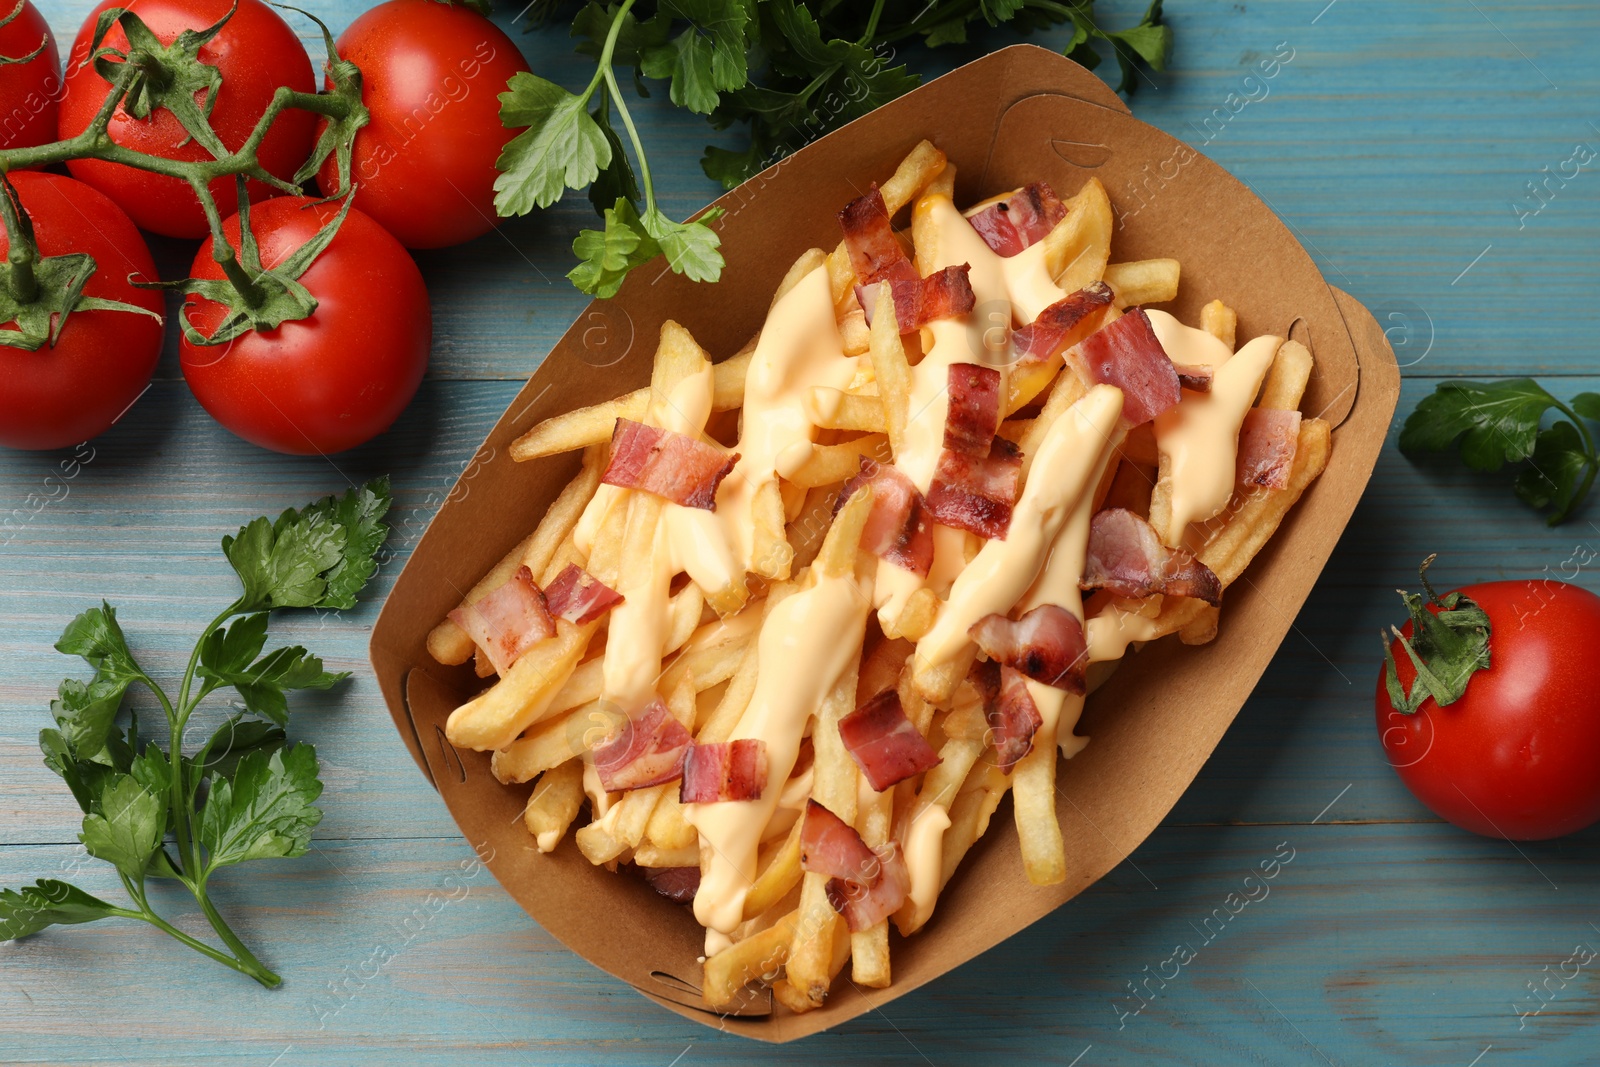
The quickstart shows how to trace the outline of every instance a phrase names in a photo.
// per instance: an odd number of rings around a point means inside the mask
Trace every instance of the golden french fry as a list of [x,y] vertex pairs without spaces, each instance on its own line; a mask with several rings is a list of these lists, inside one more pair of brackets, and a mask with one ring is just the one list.
[[[446,618],[433,628],[427,638],[427,650],[440,663],[450,665],[462,664],[473,657],[475,645],[472,639],[454,620]],[[534,540],[536,533],[531,533],[514,547],[469,591],[459,604],[463,608],[475,603],[510,579],[522,565],[526,549]]]
[[1113,220],[1109,198],[1098,179],[1091,178],[1067,204],[1067,214],[1044,239],[1046,268],[1059,286],[1070,294],[1102,278],[1108,261]]
[[1284,489],[1252,492],[1232,511],[1223,527],[1201,550],[1198,557],[1216,574],[1225,588],[1238,578],[1276,530],[1284,517],[1309,485],[1325,469],[1331,445],[1331,431],[1328,423],[1319,419],[1302,420],[1289,486]]
[[1196,617],[1178,630],[1179,640],[1185,645],[1202,645],[1214,640],[1218,633],[1220,614],[1220,608],[1207,605]]
[[822,576],[847,576],[854,573],[861,535],[871,512],[873,495],[870,486],[863,486],[857,490],[837,513],[813,564],[813,569]]
[[577,831],[575,839],[580,851],[592,864],[599,865],[614,861],[642,840],[656,805],[669,786],[659,785],[624,792],[620,800],[611,806],[602,817]]
[[[926,773],[910,812],[909,819],[913,823],[920,818],[928,818],[930,807],[947,813],[962,785],[985,747],[984,741],[952,738],[945,741],[940,750],[941,762]],[[919,910],[915,902],[909,899],[894,915],[893,920],[903,936],[909,935],[922,927],[931,916],[932,909]]]
[[1026,478],[1031,456],[1035,454],[1055,420],[1088,392],[1088,384],[1076,367],[1070,365],[1063,368],[1052,387],[1040,413],[1018,443],[1023,453],[1023,478]]
[[[1058,755],[1054,731],[1040,729],[1033,739],[1033,749],[1012,768],[1013,803],[1024,869],[1029,881],[1035,885],[1052,885],[1063,881],[1066,876],[1064,845],[1056,813],[1055,773]],[[1066,699],[1082,701],[1082,697],[1070,696]]]
[[524,822],[541,853],[549,853],[556,847],[577,815],[583,799],[581,761],[570,760],[545,772],[539,779],[524,811]]
[[1313,367],[1313,360],[1309,351],[1297,341],[1289,340],[1280,346],[1263,384],[1259,406],[1266,409],[1289,410],[1298,409]]
[[632,862],[639,867],[652,868],[691,867],[699,865],[699,852],[698,845],[694,843],[685,846],[671,847],[656,844],[648,838],[633,850]]
[[597,627],[595,622],[577,625],[557,619],[555,636],[531,647],[519,657],[504,677],[487,691],[453,711],[446,723],[446,734],[453,745],[480,751],[501,749],[512,743],[523,730],[544,718],[551,702],[570,677]]
[[712,1008],[726,1007],[736,1003],[738,993],[752,980],[770,981],[775,979],[787,958],[799,915],[798,910],[785,915],[771,926],[709,957],[704,964],[703,997]]
[[491,758],[491,771],[501,784],[515,784],[529,781],[540,774],[566,763],[586,751],[585,733],[593,734],[595,741],[606,736],[613,725],[613,716],[608,714],[597,701],[541,722],[507,745],[495,751]]
[[800,842],[803,824],[803,815],[793,825],[781,846],[776,850],[747,892],[743,916],[748,920],[764,914],[779,903],[799,883],[802,874]]
[[923,140],[901,161],[893,175],[880,186],[880,193],[891,216],[910,203],[946,169],[946,155],[928,140]]
[[[700,729],[697,739],[701,744],[727,741],[752,699],[757,680],[760,641],[758,635],[747,643],[743,658],[716,710]],[[798,589],[793,583],[784,582],[772,586],[769,590],[762,611],[763,622],[775,606]]]
[[1052,383],[1062,366],[1062,357],[1058,354],[1048,358],[1015,366],[1006,377],[1007,396],[1004,405],[1003,415],[1008,416],[1028,405]]
[[770,481],[761,485],[753,496],[751,512],[751,571],[761,577],[777,581],[786,580],[791,572],[794,551],[785,538],[786,515],[779,482]]
[[863,432],[886,433],[888,428],[884,402],[877,396],[853,394],[834,389],[813,388],[811,401],[817,417],[816,424],[819,428]]
[[787,479],[795,484],[809,488],[833,485],[847,480],[858,472],[862,455],[879,462],[888,462],[891,458],[887,437],[880,434],[867,434],[839,444],[814,446],[811,456]]
[[1103,280],[1114,290],[1114,304],[1120,308],[1176,300],[1179,286],[1180,266],[1178,259],[1161,258],[1105,265]]
[[870,347],[870,331],[863,311],[858,306],[845,313],[838,321],[838,325],[843,353],[848,356],[858,356],[866,354]]
[[1011,777],[1001,771],[997,765],[989,763],[975,767],[949,810],[951,825],[945,832],[943,839],[941,886],[949,881],[970,848],[987,830],[994,812],[1007,791],[1011,788]]
[[912,375],[896,318],[890,286],[882,285],[878,290],[870,339],[869,355],[877,382],[891,450],[897,455],[903,452],[912,384]]
[[[817,713],[812,737],[813,753],[811,798],[848,824],[855,823],[860,774],[840,736],[837,722],[854,710],[859,664],[853,660],[830,690]],[[826,895],[827,875],[807,871],[802,878],[799,910],[803,920],[797,927],[789,955],[786,979],[816,1007],[825,1000],[833,975],[831,966],[836,928],[843,924]],[[826,543],[816,562],[822,572],[836,574],[845,545],[849,545],[849,568],[854,566],[854,547],[871,506],[871,490],[863,486],[846,505],[835,522],[838,538],[830,531],[829,540],[841,547],[834,553]]]
[[[887,987],[891,980],[888,938],[888,924],[886,919],[863,931],[851,933],[852,980],[857,984],[877,988]],[[891,845],[894,792],[892,788],[880,793],[864,789],[857,804],[855,825],[865,844],[876,851]],[[891,658],[903,659],[910,654],[911,647],[908,643],[884,641],[879,648],[902,645]],[[863,679],[867,677],[868,667],[864,664],[862,670]],[[893,687],[892,676],[883,688]]]
[[1201,328],[1227,346],[1231,352],[1236,348],[1237,314],[1235,310],[1219,299],[1213,299],[1201,309]]
[[924,587],[914,592],[908,599],[895,626],[898,636],[910,641],[918,641],[933,628],[941,602],[938,596],[930,588]]
[[787,525],[786,537],[794,552],[791,570],[797,571],[812,564],[831,523],[839,486],[821,486],[807,490],[805,499],[797,517]]

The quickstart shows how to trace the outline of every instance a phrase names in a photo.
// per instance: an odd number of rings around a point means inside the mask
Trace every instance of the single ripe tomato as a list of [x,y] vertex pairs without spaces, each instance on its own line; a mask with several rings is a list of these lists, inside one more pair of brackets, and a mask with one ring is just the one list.
[[[61,324],[59,339],[32,352],[0,345],[0,446],[27,449],[53,449],[81,443],[105,431],[128,409],[150,383],[160,353],[163,330],[159,319],[132,311],[78,309]],[[41,257],[88,252],[97,266],[84,288],[85,295],[132,304],[159,315],[164,307],[160,292],[136,288],[129,277],[152,282],[158,277],[145,242],[127,215],[104,195],[76,180],[48,173],[20,172],[10,176],[24,210],[31,217]],[[9,239],[0,227],[0,258],[9,251]]]
[[[498,97],[513,74],[529,69],[514,42],[488,19],[464,7],[427,0],[387,0],[358,17],[336,41],[339,55],[362,69],[363,100],[372,118],[356,135],[350,176],[357,187],[356,204],[412,249],[455,245],[486,233],[497,223],[494,201],[495,163],[504,145],[516,132],[501,126]],[[332,156],[318,174],[319,185],[328,196],[340,192],[337,168]]]
[[[198,50],[199,61],[217,68],[223,78],[210,115],[210,124],[228,151],[243,146],[280,85],[307,93],[315,91],[314,75],[306,50],[287,23],[262,0],[238,0],[237,9],[219,33]],[[125,7],[137,14],[164,44],[171,44],[183,30],[204,30],[227,14],[234,0],[103,0],[87,18],[75,41],[61,105],[60,137],[72,137],[87,128],[111,88],[86,59],[100,12],[112,7]],[[209,231],[200,203],[185,181],[101,160],[83,159],[67,163],[72,174],[112,197],[144,229],[172,237],[200,238]],[[133,118],[119,105],[108,126],[111,140],[126,147],[180,161],[201,161],[212,157],[164,107],[144,119]],[[315,115],[289,108],[276,119],[260,146],[258,160],[271,173],[286,180],[307,160],[314,146]],[[210,190],[224,216],[236,207],[235,179],[226,177],[213,180]],[[129,44],[120,25],[113,25],[103,44],[125,51]],[[274,194],[270,186],[252,180],[247,186],[252,202]]]
[[43,42],[44,50],[28,63],[0,64],[0,150],[44,144],[56,139],[58,106],[63,90],[60,61],[55,40],[45,20],[29,0],[22,0],[19,10],[11,0],[0,0],[0,20],[11,14],[11,20],[0,28],[0,57],[19,59],[34,52]]
[[[283,323],[274,329],[249,332],[221,346],[193,345],[186,337],[179,348],[183,373],[198,400],[213,417],[242,438],[265,448],[292,454],[328,454],[355,447],[388,428],[413,398],[426,368],[431,342],[431,312],[422,276],[406,250],[372,219],[352,208],[332,242],[298,279],[319,303],[311,317]],[[338,204],[288,197],[268,200],[250,211],[264,268],[276,267],[337,214]],[[211,336],[226,314],[221,304],[192,295],[188,305],[190,321],[204,336]],[[191,267],[193,278],[223,278],[206,240]],[[225,234],[237,249],[241,227],[237,215],[224,222]]]
[[[1517,840],[1545,839],[1572,833],[1600,820],[1600,704],[1592,681],[1600,653],[1600,597],[1577,586],[1545,580],[1491,582],[1463,587],[1458,610],[1474,602],[1487,615],[1489,665],[1472,672],[1460,697],[1442,706],[1430,695],[1410,715],[1396,708],[1388,693],[1387,667],[1379,673],[1376,700],[1378,730],[1387,756],[1409,789],[1432,811],[1456,825],[1480,834]],[[1415,620],[1401,630],[1433,673],[1446,678],[1453,657],[1429,639],[1415,640]],[[1427,687],[1415,690],[1417,671],[1398,639],[1390,645],[1402,693],[1422,696]],[[1441,602],[1418,599],[1418,609],[1440,618]],[[1457,629],[1471,638],[1470,617]]]

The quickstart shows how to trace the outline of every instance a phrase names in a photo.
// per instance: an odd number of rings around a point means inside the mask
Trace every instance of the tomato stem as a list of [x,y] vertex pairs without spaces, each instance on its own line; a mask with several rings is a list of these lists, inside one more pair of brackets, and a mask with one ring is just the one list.
[[39,255],[31,224],[10,181],[0,172],[0,222],[4,227],[8,241],[7,261],[10,269],[6,272],[8,293],[19,304],[31,304],[38,298],[38,285],[36,269]]

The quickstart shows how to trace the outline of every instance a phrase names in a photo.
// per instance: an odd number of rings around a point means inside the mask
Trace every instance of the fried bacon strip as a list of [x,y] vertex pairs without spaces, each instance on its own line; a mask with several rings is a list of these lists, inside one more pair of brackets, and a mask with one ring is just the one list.
[[1083,589],[1104,589],[1122,597],[1141,598],[1156,594],[1196,598],[1214,606],[1220,605],[1222,589],[1218,576],[1186,549],[1164,546],[1154,529],[1145,519],[1128,509],[1114,508],[1098,512],[1092,521],[1084,576],[1080,584]]

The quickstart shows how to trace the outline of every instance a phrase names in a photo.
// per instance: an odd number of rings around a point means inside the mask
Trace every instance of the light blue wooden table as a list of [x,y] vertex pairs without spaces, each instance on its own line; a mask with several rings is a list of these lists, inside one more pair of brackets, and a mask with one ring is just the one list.
[[[563,950],[480,872],[465,897],[431,911],[430,897],[471,853],[397,738],[365,665],[366,637],[384,591],[472,449],[584,300],[564,282],[570,235],[591,217],[582,197],[463,248],[419,256],[436,300],[432,371],[415,404],[392,433],[334,461],[269,456],[221,432],[190,398],[170,354],[151,389],[69,486],[0,547],[0,882],[13,885],[74,866],[78,812],[33,745],[57,680],[76,666],[50,649],[64,622],[103,595],[113,600],[146,664],[176,672],[200,621],[234,594],[215,542],[242,521],[385,471],[395,478],[396,557],[362,608],[343,620],[286,619],[280,629],[357,676],[339,695],[305,701],[295,729],[323,754],[326,815],[310,855],[224,878],[220,904],[286,984],[269,993],[140,926],[102,922],[0,947],[0,1062],[310,1065],[819,1062],[1125,1064],[1582,1064],[1600,1059],[1594,964],[1538,1004],[1529,993],[1582,943],[1600,947],[1600,833],[1523,847],[1471,837],[1435,820],[1406,793],[1380,755],[1371,708],[1380,627],[1400,615],[1393,591],[1432,550],[1441,584],[1555,571],[1579,542],[1600,546],[1600,507],[1550,532],[1500,485],[1440,466],[1419,469],[1388,447],[1347,535],[1270,671],[1199,779],[1157,833],[1101,883],[1042,923],[886,1010],[795,1046],[765,1048],[684,1023]],[[1600,386],[1594,337],[1600,322],[1600,176],[1585,171],[1525,219],[1512,206],[1581,142],[1600,147],[1600,5],[1489,0],[1169,0],[1178,42],[1173,72],[1139,88],[1135,113],[1198,146],[1252,186],[1294,229],[1329,278],[1378,312],[1407,371],[1401,416],[1443,376],[1537,373],[1567,394]],[[643,108],[652,161],[671,210],[683,214],[715,195],[696,163],[707,133],[699,119],[667,113],[658,101]],[[1136,1015],[1129,991],[1196,931],[1250,869],[1280,850],[1293,855],[1266,898],[1247,907]],[[0,512],[26,507],[60,457],[0,453]],[[573,85],[582,73],[556,29],[520,38],[535,69]],[[1264,90],[1245,76],[1282,42],[1295,57]],[[930,74],[1013,37],[995,32],[966,51],[915,57]],[[44,8],[69,41],[89,3],[57,0]],[[89,862],[78,877],[87,888],[116,897],[115,877]],[[342,0],[315,5],[339,29],[361,5]],[[1206,122],[1233,92],[1256,98],[1225,121]],[[1113,25],[1144,3],[1101,3]],[[380,945],[394,955],[381,969],[366,964]],[[169,268],[189,254],[163,245]],[[192,908],[179,925],[205,931]]]

